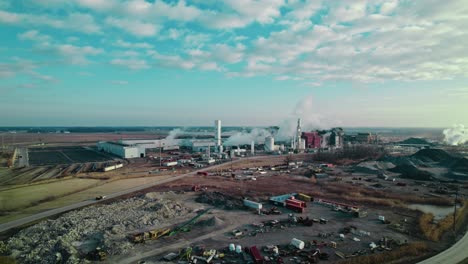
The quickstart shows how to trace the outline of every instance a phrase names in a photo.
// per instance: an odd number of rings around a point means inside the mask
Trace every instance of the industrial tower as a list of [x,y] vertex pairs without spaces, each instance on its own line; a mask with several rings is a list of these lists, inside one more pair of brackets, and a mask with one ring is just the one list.
[[299,118],[297,122],[297,128],[295,140],[295,149],[298,151],[300,151],[302,147],[301,144],[301,118]]
[[221,120],[215,120],[215,131],[216,148],[219,154],[223,152],[222,140],[221,135]]

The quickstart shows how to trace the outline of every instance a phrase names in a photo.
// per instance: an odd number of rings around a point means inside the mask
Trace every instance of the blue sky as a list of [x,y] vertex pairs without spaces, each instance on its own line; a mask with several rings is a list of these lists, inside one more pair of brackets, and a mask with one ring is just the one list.
[[461,0],[433,1],[374,0],[370,1],[232,0],[187,0],[183,1],[143,0],[32,0],[16,1],[0,0],[0,126],[35,125],[95,126],[100,125],[211,125],[214,119],[222,119],[225,125],[276,125],[289,118],[301,117],[313,126],[378,126],[445,127],[455,124],[468,124],[468,5]]

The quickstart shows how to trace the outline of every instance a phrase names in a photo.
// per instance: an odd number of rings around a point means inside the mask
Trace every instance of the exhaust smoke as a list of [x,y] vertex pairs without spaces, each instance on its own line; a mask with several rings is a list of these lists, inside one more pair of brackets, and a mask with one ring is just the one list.
[[444,137],[444,142],[450,145],[455,146],[463,144],[467,142],[468,142],[468,128],[465,128],[463,124],[458,124],[456,125],[455,125],[451,128],[446,129],[443,131]]

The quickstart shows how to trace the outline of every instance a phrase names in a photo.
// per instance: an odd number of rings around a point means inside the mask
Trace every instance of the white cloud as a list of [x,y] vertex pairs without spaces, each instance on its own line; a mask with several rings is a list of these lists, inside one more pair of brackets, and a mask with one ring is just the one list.
[[59,44],[57,45],[53,45],[45,47],[45,49],[50,49],[64,57],[69,63],[79,65],[84,65],[89,63],[87,56],[94,56],[105,52],[101,49],[90,46],[77,46],[69,44]]
[[263,24],[268,24],[274,22],[274,19],[280,16],[280,7],[285,4],[284,0],[225,0],[224,3],[234,10],[243,17],[250,21],[257,21]]
[[111,60],[110,64],[123,67],[126,67],[132,70],[137,70],[146,69],[150,68],[146,61],[142,59],[133,58],[129,58],[127,59],[115,59]]
[[202,14],[201,10],[193,6],[187,5],[184,0],[179,0],[177,4],[172,5],[160,0],[156,0],[153,7],[154,15],[159,16],[164,16],[172,20],[185,21],[191,21],[198,17]]
[[113,42],[113,45],[116,46],[126,48],[145,49],[150,49],[154,47],[150,44],[146,42],[129,42],[119,39],[117,41]]
[[160,27],[154,24],[131,19],[119,19],[110,17],[105,20],[107,24],[112,26],[123,30],[129,33],[139,37],[150,37],[155,35],[159,32],[160,28]]
[[103,11],[110,10],[116,6],[118,2],[114,0],[75,0],[77,3],[83,7],[84,7],[99,11]]
[[18,35],[18,38],[21,40],[30,40],[42,42],[47,42],[50,40],[50,36],[46,35],[40,34],[40,32],[36,30],[30,30]]
[[240,62],[243,58],[244,56],[245,46],[241,44],[239,44],[235,47],[224,44],[216,44],[211,47],[212,54],[214,59],[225,62],[226,63],[231,63],[229,64]]
[[2,10],[0,10],[0,22],[5,23],[16,23],[20,21],[21,19],[21,18],[18,14],[14,13],[7,12]]
[[95,23],[94,19],[91,15],[87,14],[77,13],[71,13],[64,17],[54,17],[46,15],[38,15],[22,13],[16,13],[4,11],[0,11],[0,22],[4,23],[25,25],[42,26],[48,26],[53,28],[62,29],[67,29],[79,32],[88,33],[100,33],[101,31],[100,27]]

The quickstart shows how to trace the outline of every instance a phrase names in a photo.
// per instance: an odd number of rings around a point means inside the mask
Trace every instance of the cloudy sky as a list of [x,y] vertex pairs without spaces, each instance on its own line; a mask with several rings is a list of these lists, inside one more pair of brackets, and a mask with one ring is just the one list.
[[[293,115],[310,116],[328,125],[363,126],[443,127],[458,123],[468,125],[468,6],[464,0],[368,0],[339,1],[263,0],[68,0],[28,0],[18,1],[0,0],[0,126],[31,125],[211,125],[214,119],[222,119],[226,125],[274,125]],[[307,111],[297,111],[297,105],[303,104],[306,99]]]

